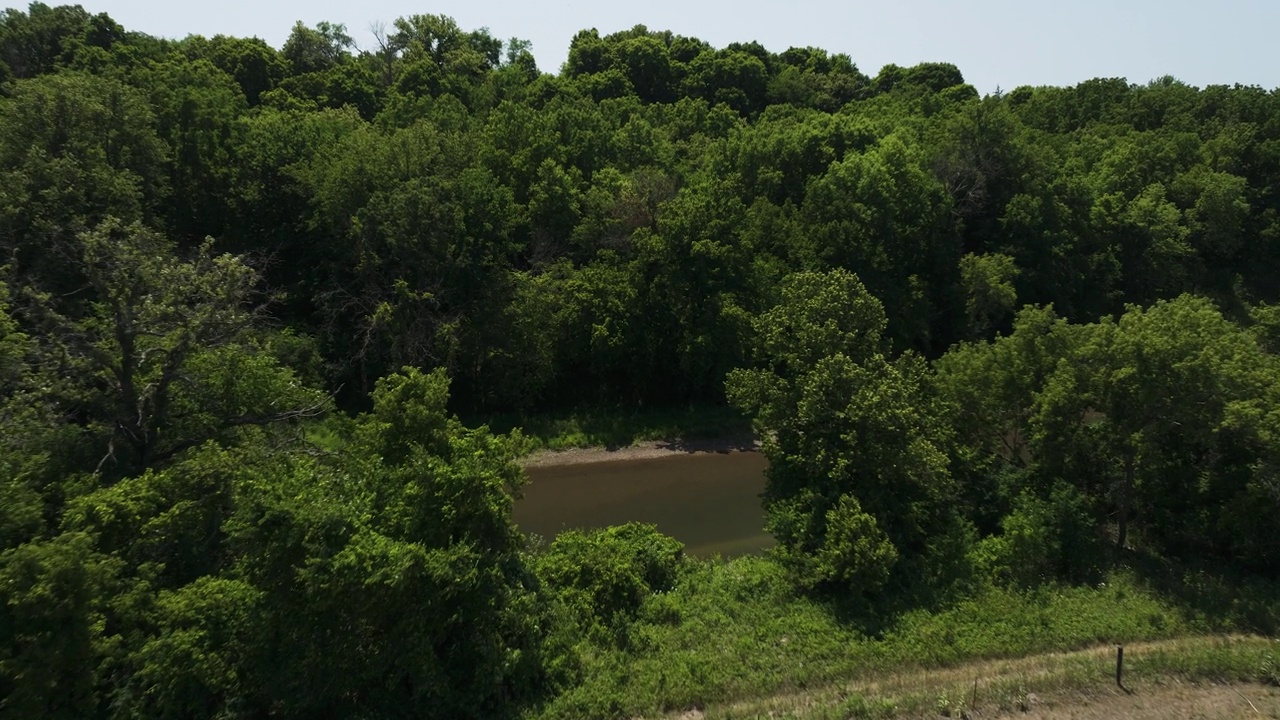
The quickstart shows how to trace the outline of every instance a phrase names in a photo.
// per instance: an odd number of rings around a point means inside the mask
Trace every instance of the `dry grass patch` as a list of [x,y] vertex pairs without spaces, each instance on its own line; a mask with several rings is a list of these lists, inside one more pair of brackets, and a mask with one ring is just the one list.
[[1182,718],[1188,720],[1233,720],[1243,718],[1280,718],[1280,688],[1256,684],[1214,684],[1173,682],[1126,694],[1117,690],[1093,695],[1081,693],[1050,699],[1026,712],[996,714],[990,717],[1012,716],[1040,720],[1162,720],[1168,718]]
[[1280,642],[1262,637],[1230,636],[1191,638],[1126,645],[1125,658],[1125,691],[1115,686],[1115,647],[1106,646],[1013,659],[977,661],[949,667],[907,669],[899,672],[870,674],[820,689],[707,708],[706,718],[807,718],[824,720],[838,718],[985,718],[1011,716],[1042,718],[1193,718],[1280,717],[1280,688],[1248,682],[1266,673],[1266,663],[1280,651]]

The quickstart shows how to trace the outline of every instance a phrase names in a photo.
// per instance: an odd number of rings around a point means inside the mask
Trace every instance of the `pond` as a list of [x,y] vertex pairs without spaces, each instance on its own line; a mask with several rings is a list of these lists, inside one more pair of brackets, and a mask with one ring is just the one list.
[[591,529],[633,522],[653,523],[662,532],[683,542],[689,554],[705,558],[717,554],[728,557],[757,553],[775,544],[772,537],[763,530],[764,516],[759,497],[765,486],[766,459],[758,452],[674,453],[659,457],[526,467],[530,481],[514,509],[514,520],[522,532],[537,534],[549,540],[564,529]]

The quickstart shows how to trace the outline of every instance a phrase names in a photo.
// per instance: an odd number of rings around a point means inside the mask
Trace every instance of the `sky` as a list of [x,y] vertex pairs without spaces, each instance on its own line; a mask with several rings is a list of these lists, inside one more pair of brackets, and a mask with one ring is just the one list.
[[487,27],[495,37],[529,39],[540,70],[558,72],[575,32],[592,27],[605,34],[641,25],[701,39],[719,48],[734,41],[757,41],[776,53],[793,46],[811,46],[849,55],[862,71],[873,76],[887,63],[909,66],[922,62],[951,62],[982,94],[1028,85],[1071,85],[1096,77],[1123,77],[1140,84],[1169,74],[1191,85],[1241,84],[1280,89],[1280,0],[967,0],[873,0],[764,2],[760,0],[650,0],[630,3],[571,0],[438,0],[432,3],[397,0],[224,0],[220,2],[177,0],[79,0],[88,12],[106,12],[127,29],[177,39],[190,34],[256,36],[280,48],[296,21],[342,23],[361,47],[373,47],[373,25],[421,12],[451,16],[466,30]]

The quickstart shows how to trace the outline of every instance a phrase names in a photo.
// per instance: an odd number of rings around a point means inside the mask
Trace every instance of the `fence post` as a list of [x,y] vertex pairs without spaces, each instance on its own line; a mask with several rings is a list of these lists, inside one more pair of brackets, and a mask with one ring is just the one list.
[[1123,645],[1117,646],[1116,665],[1116,683],[1119,688],[1124,689],[1122,678],[1123,676],[1123,667],[1124,649]]

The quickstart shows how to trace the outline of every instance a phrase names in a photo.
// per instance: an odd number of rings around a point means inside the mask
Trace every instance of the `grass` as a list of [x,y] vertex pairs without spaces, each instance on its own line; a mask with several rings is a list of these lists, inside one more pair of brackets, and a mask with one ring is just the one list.
[[661,408],[609,407],[581,408],[561,413],[526,415],[503,415],[463,419],[468,426],[486,424],[496,432],[507,432],[517,427],[530,440],[530,450],[550,449],[555,450],[592,447],[621,448],[641,442],[674,439],[695,440],[747,435],[751,433],[750,421],[734,408],[718,405],[695,405]]
[[[1202,679],[1277,681],[1280,650],[1227,606],[1219,612],[1171,594],[1131,570],[1114,571],[1102,584],[1089,587],[1048,587],[1029,592],[986,587],[969,599],[936,611],[917,610],[900,616],[879,635],[866,635],[844,620],[837,609],[792,592],[783,571],[767,558],[750,557],[729,561],[692,561],[674,591],[649,597],[623,643],[612,646],[581,643],[582,681],[533,714],[533,718],[650,717],[698,708],[711,717],[871,717],[959,711],[972,699],[974,684],[990,706],[1015,708],[1028,693],[1054,692],[1104,682],[1114,670],[1114,644],[1131,645],[1127,675],[1135,682],[1168,676]],[[1271,584],[1238,585],[1236,594],[1276,610],[1280,596]]]
[[1267,665],[1280,647],[1276,641],[1259,636],[1196,636],[1127,645],[1123,690],[1114,684],[1116,649],[1110,645],[1062,653],[1046,653],[1013,659],[971,661],[942,668],[883,672],[872,679],[833,684],[814,691],[746,701],[709,709],[705,717],[732,719],[764,717],[808,718],[813,720],[884,717],[963,717],[1027,711],[1035,704],[1075,703],[1187,683],[1264,683]]

